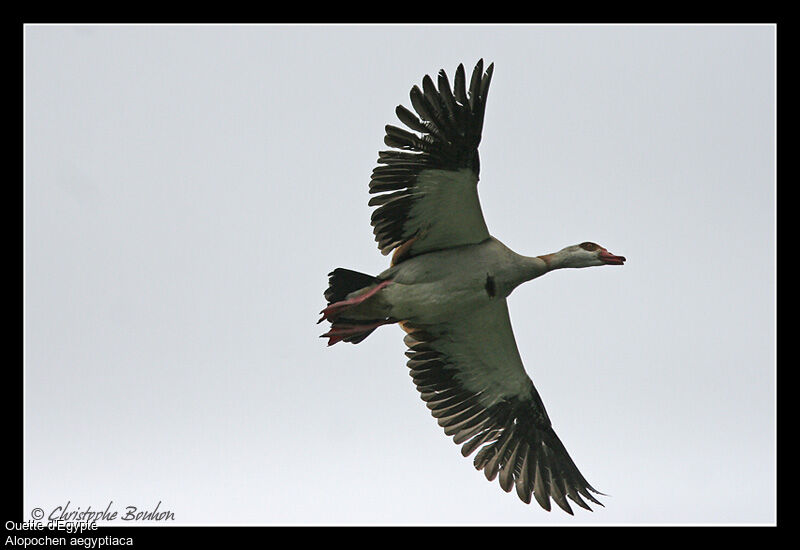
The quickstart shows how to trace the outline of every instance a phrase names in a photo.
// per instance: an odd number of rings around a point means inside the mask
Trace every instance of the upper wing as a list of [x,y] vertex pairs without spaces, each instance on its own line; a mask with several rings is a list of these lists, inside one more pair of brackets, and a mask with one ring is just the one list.
[[392,263],[422,253],[467,244],[479,243],[489,237],[477,194],[479,167],[478,145],[481,139],[486,100],[493,70],[493,63],[483,73],[483,60],[479,60],[473,72],[468,92],[463,64],[458,66],[453,91],[443,69],[438,73],[438,91],[429,75],[424,77],[422,91],[415,85],[409,94],[416,115],[401,105],[396,108],[396,115],[407,127],[421,135],[390,125],[386,126],[385,144],[403,151],[381,151],[370,182],[370,193],[380,193],[369,201],[369,206],[379,206],[372,214],[371,222],[378,245],[383,255],[400,246]]
[[602,506],[589,492],[600,493],[591,487],[581,474],[552,428],[544,406],[534,386],[524,369],[512,331],[506,301],[500,300],[455,322],[434,326],[406,326],[410,374],[428,407],[449,436],[458,444],[463,444],[462,455],[468,456],[481,446],[474,460],[475,468],[482,469],[490,482],[499,474],[500,486],[509,493],[514,486],[521,500],[530,503],[532,494],[543,509],[550,510],[550,496],[564,511],[573,514],[565,496],[582,507],[591,510],[581,496]]

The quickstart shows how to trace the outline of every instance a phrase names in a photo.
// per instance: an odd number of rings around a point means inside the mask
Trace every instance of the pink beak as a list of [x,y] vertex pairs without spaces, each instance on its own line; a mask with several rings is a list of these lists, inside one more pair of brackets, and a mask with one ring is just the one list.
[[599,257],[603,263],[610,265],[623,265],[626,259],[624,256],[620,256],[614,255],[610,253],[604,249],[599,253]]

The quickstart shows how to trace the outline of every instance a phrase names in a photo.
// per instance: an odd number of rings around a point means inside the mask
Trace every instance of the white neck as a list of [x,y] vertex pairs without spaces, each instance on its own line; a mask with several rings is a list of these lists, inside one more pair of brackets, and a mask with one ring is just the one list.
[[517,269],[518,274],[514,281],[516,286],[522,283],[539,277],[554,269],[550,255],[533,257],[523,256],[519,255],[519,265]]

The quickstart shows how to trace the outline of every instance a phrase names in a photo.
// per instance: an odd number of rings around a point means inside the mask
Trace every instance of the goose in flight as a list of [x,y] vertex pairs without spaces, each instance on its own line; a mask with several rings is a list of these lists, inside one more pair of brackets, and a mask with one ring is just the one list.
[[430,412],[467,457],[476,451],[473,465],[491,481],[497,477],[505,492],[515,491],[526,504],[533,498],[546,510],[551,510],[551,499],[566,512],[573,513],[567,499],[590,511],[587,501],[603,506],[591,493],[600,494],[584,478],[554,431],[542,400],[525,370],[512,331],[506,299],[518,285],[557,269],[623,264],[625,259],[590,241],[567,247],[557,252],[533,257],[516,254],[488,233],[477,194],[480,140],[493,63],[485,70],[480,59],[467,83],[463,64],[456,71],[452,88],[445,71],[439,71],[436,85],[428,75],[409,94],[415,113],[401,105],[395,109],[399,120],[412,131],[387,124],[384,143],[393,150],[381,151],[369,185],[372,226],[379,249],[385,256],[393,251],[390,267],[375,277],[340,267],[331,271],[322,318],[332,324],[325,336],[329,346],[341,341],[357,344],[382,325],[397,323],[404,330],[410,374]]

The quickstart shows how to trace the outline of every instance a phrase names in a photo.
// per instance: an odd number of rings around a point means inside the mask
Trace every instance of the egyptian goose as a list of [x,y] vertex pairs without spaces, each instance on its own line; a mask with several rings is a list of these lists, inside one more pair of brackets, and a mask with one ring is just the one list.
[[586,500],[602,505],[591,493],[600,494],[582,476],[554,431],[540,396],[526,373],[512,332],[506,299],[518,285],[557,269],[622,264],[626,260],[589,241],[533,258],[517,254],[489,234],[476,192],[479,173],[478,151],[493,63],[484,72],[482,59],[475,66],[468,89],[463,64],[458,67],[452,89],[444,70],[438,73],[438,88],[429,76],[411,89],[410,98],[415,114],[401,105],[396,108],[397,116],[412,132],[387,124],[384,143],[394,150],[381,151],[369,185],[374,210],[371,221],[378,246],[384,256],[394,250],[390,267],[376,277],[338,267],[329,274],[329,286],[324,295],[328,303],[319,322],[329,320],[328,346],[341,341],[358,344],[381,325],[397,323],[405,330],[409,371],[421,396],[439,423],[467,457],[478,449],[473,465],[491,481],[498,476],[501,487],[508,492],[515,488],[520,499],[530,504],[532,495],[545,510],[551,510],[550,497],[567,513],[573,514],[567,499],[590,511]]

